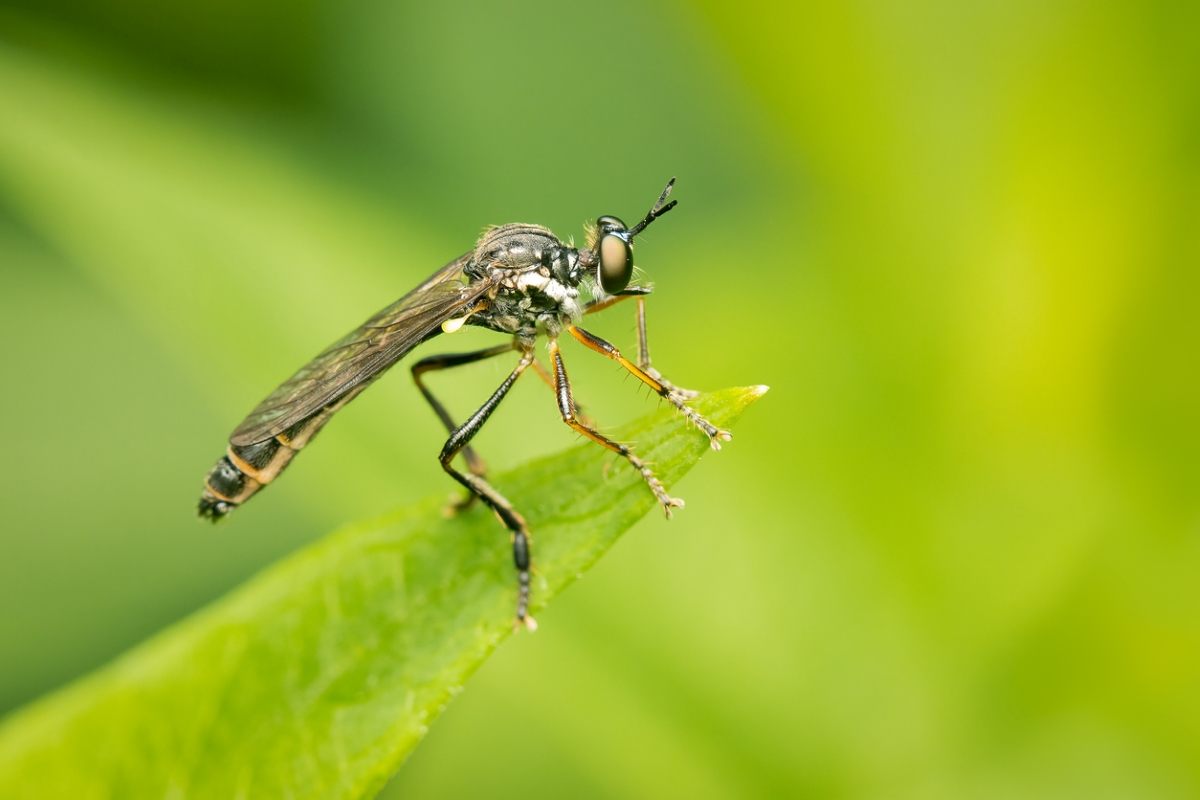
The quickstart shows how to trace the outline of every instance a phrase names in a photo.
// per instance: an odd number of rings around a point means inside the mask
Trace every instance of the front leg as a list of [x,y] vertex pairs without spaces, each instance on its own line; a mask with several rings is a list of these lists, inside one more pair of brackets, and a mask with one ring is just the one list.
[[678,395],[685,401],[699,397],[699,392],[675,386],[668,381],[655,369],[651,366],[646,329],[645,314],[645,297],[653,291],[651,286],[632,286],[617,294],[605,297],[599,300],[593,300],[584,306],[583,315],[588,315],[602,311],[620,302],[633,298],[637,298],[636,324],[638,337],[638,367],[668,389]]
[[685,417],[703,431],[709,438],[711,447],[715,450],[722,448],[720,442],[731,440],[732,436],[728,431],[718,429],[693,409],[686,405],[689,396],[669,383],[655,371],[653,375],[624,358],[616,347],[599,337],[576,326],[572,325],[567,327],[572,336],[585,346],[620,363],[623,367],[683,413]]
[[672,392],[676,394],[684,400],[691,400],[699,396],[700,392],[675,386],[668,381],[655,369],[651,365],[646,329],[645,308],[645,301],[644,296],[638,296],[636,322],[638,337],[638,366]]

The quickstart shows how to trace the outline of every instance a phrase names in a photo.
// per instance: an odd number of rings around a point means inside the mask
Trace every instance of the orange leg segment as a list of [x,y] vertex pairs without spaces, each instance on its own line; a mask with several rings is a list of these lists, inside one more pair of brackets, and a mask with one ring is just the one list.
[[643,353],[646,369],[635,365],[623,356],[615,346],[599,337],[572,324],[566,328],[575,339],[588,348],[618,362],[624,368],[672,404],[709,437],[711,448],[719,450],[721,446],[719,442],[732,440],[729,432],[717,428],[686,404],[689,394],[674,387],[649,366],[648,353]]
[[549,345],[552,359],[556,399],[563,422],[574,430],[600,445],[624,457],[641,475],[660,503],[667,518],[671,517],[673,508],[683,507],[683,501],[669,496],[661,482],[650,468],[648,464],[634,454],[629,446],[609,439],[578,419],[570,385],[557,341],[552,340]]

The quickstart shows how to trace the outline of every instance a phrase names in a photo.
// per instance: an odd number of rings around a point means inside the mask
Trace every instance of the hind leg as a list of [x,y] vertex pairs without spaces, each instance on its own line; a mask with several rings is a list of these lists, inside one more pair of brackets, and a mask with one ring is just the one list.
[[522,372],[534,361],[532,349],[525,350],[516,367],[489,399],[464,423],[452,432],[439,457],[443,469],[494,512],[511,534],[514,566],[517,572],[518,594],[516,621],[531,630],[536,629],[536,622],[528,613],[530,597],[531,565],[531,553],[530,534],[524,518],[513,508],[512,504],[480,475],[459,472],[451,465],[455,455],[464,450],[503,399]]
[[[443,370],[474,363],[520,349],[515,339],[510,343],[467,353],[433,355],[416,362],[411,369],[413,379],[423,396],[433,409],[449,433],[453,433],[458,427],[445,408],[437,399],[423,382],[422,377],[425,373]],[[486,464],[470,446],[464,446],[461,452],[471,474],[481,477],[486,475]],[[476,498],[475,494],[468,494],[464,499],[450,507],[450,512],[464,510],[474,503]]]

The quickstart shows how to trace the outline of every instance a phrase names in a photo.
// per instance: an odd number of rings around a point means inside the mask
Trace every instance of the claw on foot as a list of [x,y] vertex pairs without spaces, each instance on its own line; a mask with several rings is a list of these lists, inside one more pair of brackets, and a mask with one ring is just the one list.
[[664,514],[667,519],[672,519],[672,508],[683,508],[685,504],[684,500],[677,498],[672,498],[668,497],[667,502],[663,504]]
[[513,631],[515,632],[519,630],[523,627],[530,632],[536,631],[538,627],[538,624],[532,616],[527,615],[523,618],[519,617],[513,619]]
[[731,433],[727,431],[716,429],[715,433],[710,434],[710,445],[713,450],[720,450],[721,446],[720,442],[722,441],[726,442],[731,441],[732,437]]
[[673,405],[693,424],[708,436],[713,450],[721,450],[721,441],[729,441],[733,438],[730,432],[717,428],[684,402],[679,395],[675,394],[669,397]]
[[671,508],[681,508],[685,505],[683,500],[670,497],[667,493],[664,486],[651,469],[649,464],[626,450],[625,455],[627,459],[641,474],[644,480],[662,506],[666,516],[669,520],[672,515]]

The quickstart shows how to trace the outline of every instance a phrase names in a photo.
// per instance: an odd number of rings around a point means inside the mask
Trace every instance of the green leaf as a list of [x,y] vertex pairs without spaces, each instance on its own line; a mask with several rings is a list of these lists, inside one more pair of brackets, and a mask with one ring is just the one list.
[[[505,529],[482,507],[445,519],[442,496],[338,532],[271,567],[239,589],[169,629],[95,673],[0,722],[0,795],[6,798],[367,797],[381,789],[465,680],[512,631],[516,588]],[[638,474],[610,453],[588,442],[493,479],[528,520],[534,535],[534,611],[539,610],[594,563],[620,535],[657,504]],[[665,408],[615,432],[617,439],[634,442],[668,487],[681,478],[709,448],[706,438]],[[767,387],[726,389],[697,399],[693,407],[719,426],[729,427]]]

